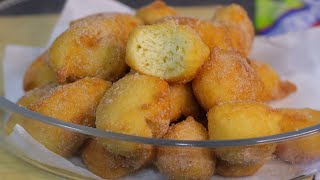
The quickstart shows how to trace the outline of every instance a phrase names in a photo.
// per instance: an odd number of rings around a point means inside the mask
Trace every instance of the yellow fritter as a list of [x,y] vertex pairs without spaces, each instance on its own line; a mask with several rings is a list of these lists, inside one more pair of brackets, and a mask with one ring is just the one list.
[[[189,148],[167,147],[158,147],[157,157],[155,163],[159,170],[170,179],[210,179],[214,173],[215,165],[215,161],[213,153],[209,149],[203,148]],[[192,117],[188,117],[187,119],[174,125],[173,124],[163,138],[165,139],[188,140],[208,140],[208,134],[205,128],[199,123],[195,121]]]
[[47,51],[46,51],[31,63],[27,69],[24,75],[23,83],[23,87],[25,91],[28,91],[41,86],[54,82],[56,82],[56,80],[54,72],[49,68],[48,63],[48,55]]
[[208,47],[204,44],[197,33],[188,26],[166,23],[162,24],[158,24],[138,27],[130,33],[126,53],[126,62],[132,69],[140,73],[157,77],[159,77],[170,82],[185,83],[192,80],[201,66],[208,58],[210,52]]
[[[311,136],[305,137],[295,140],[293,140],[281,143],[277,146],[276,154],[281,160],[286,161],[292,163],[308,163],[320,160],[320,134],[316,134]],[[279,111],[283,114],[283,118],[280,125],[282,132],[288,132],[297,130],[305,128],[316,125],[320,123],[320,111],[309,109],[280,109]]]
[[157,0],[152,3],[137,10],[136,15],[139,18],[146,24],[152,24],[156,22],[158,20],[163,18],[164,17],[169,16],[178,15],[177,11],[170,7],[165,4],[165,2]]
[[140,20],[130,15],[124,14],[111,14],[106,13],[104,14],[99,14],[78,20],[71,24],[70,28],[60,35],[53,43],[49,50],[49,64],[55,73],[59,82],[72,81],[86,77],[96,77],[111,81],[116,81],[123,75],[127,69],[127,66],[124,59],[125,55],[126,44],[129,32],[137,26],[141,24]]
[[[45,85],[31,90],[27,92],[26,93],[26,94],[17,101],[17,104],[22,107],[27,108],[34,103],[35,103],[41,98],[47,94],[50,90],[50,89],[55,87],[58,85],[55,83],[50,83],[52,84]],[[18,114],[13,113],[6,124],[5,131],[6,135],[10,135],[13,130],[13,129],[16,124],[20,124],[21,125],[24,118],[25,117]]]
[[170,118],[171,122],[175,121],[183,115],[185,117],[191,116],[196,118],[200,116],[202,112],[201,108],[197,102],[193,94],[191,84],[184,84],[172,83],[174,84],[170,84],[170,97],[171,103],[170,101],[171,107],[171,113]]
[[[73,83],[63,85],[53,88],[44,96],[35,103],[28,107],[29,109],[35,112],[67,122],[87,126],[94,126],[95,122],[95,112],[98,104],[106,91],[111,85],[111,83],[97,78],[84,78]],[[82,144],[86,138],[84,135],[68,130],[43,123],[30,119],[23,119],[22,125],[29,134],[36,140],[50,150],[64,157],[68,157],[74,154]]]
[[[118,81],[106,92],[97,109],[96,120],[96,127],[100,129],[124,134],[145,137],[162,137],[167,132],[170,121],[169,117],[170,109],[169,104],[170,100],[169,95],[169,86],[167,82],[158,78],[139,74],[137,73],[130,73]],[[153,154],[153,148],[149,145],[100,138],[99,140],[110,152],[130,158],[135,159],[143,165],[148,162],[149,162]]]
[[206,61],[192,82],[193,91],[197,99],[201,106],[207,110],[216,105],[220,103],[239,101],[261,101],[262,99],[261,95],[263,90],[263,85],[260,79],[257,74],[254,70],[248,63],[246,58],[242,56],[238,53],[224,50],[216,49],[212,49],[210,60]]
[[221,7],[215,9],[212,21],[220,23],[226,26],[227,30],[232,42],[232,46],[236,47],[237,50],[244,55],[247,56],[249,55],[252,45],[255,33],[254,32],[254,28],[252,23],[245,10],[240,5],[234,4],[230,4],[232,5],[224,6],[219,6]]
[[128,164],[128,159],[125,157],[111,153],[107,149],[97,141],[92,139],[86,143],[81,155],[84,163],[90,171],[102,178],[109,179],[116,179],[127,175],[137,170],[133,167]]
[[264,86],[263,95],[262,95],[267,101],[270,100],[274,100],[283,98],[296,91],[296,86],[292,83],[288,81],[282,81],[277,73],[270,65],[257,61],[251,61],[249,62],[253,68],[257,73],[261,79]]
[[[224,103],[211,108],[207,115],[208,119],[208,124],[209,138],[212,140],[225,140],[240,139],[253,138],[274,135],[280,133],[279,123],[281,119],[281,115],[276,111],[266,105],[258,103]],[[216,149],[218,164],[216,171],[219,174],[225,176],[246,176],[254,174],[265,162],[272,155],[275,150],[276,144],[266,144],[268,145],[263,145],[243,147],[225,148]],[[220,163],[223,167],[218,167]],[[250,171],[246,171],[247,167]]]
[[204,20],[196,19],[197,18],[185,17],[174,16],[170,17],[167,17],[160,20],[156,23],[170,23],[182,25],[186,25],[190,27],[196,31],[200,37],[203,42],[210,48],[208,49],[216,48],[216,47],[221,49],[228,50],[237,50],[232,45],[231,41],[230,36],[225,26],[218,23],[216,23]]

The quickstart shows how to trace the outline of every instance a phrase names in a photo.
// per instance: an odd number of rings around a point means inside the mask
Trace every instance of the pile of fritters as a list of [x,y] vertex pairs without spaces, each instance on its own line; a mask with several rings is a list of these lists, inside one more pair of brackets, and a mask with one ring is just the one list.
[[[100,13],[70,22],[70,27],[57,38],[48,50],[41,55],[30,65],[25,74],[24,81],[25,95],[16,103],[31,110],[63,121],[113,132],[142,137],[184,140],[224,140],[253,138],[278,134],[318,124],[320,119],[320,111],[308,109],[274,109],[266,105],[268,101],[281,99],[296,91],[296,86],[288,81],[283,81],[271,66],[255,60],[248,59],[254,36],[254,28],[244,9],[238,5],[220,6],[214,9],[213,18],[205,20],[182,16],[173,8],[160,1],[156,1],[137,10],[136,16],[118,13]],[[169,179],[208,179],[215,174],[226,176],[247,176],[252,175],[269,160],[274,153],[281,159],[292,163],[306,163],[320,159],[320,135],[277,145],[271,144],[255,146],[212,149],[202,148],[157,147],[146,144],[100,138],[90,138],[81,134],[22,117],[14,113],[7,124],[6,133],[10,134],[16,124],[20,124],[36,140],[50,150],[64,157],[69,157],[80,151],[83,161],[90,171],[103,178],[113,179],[122,177],[153,164]]]

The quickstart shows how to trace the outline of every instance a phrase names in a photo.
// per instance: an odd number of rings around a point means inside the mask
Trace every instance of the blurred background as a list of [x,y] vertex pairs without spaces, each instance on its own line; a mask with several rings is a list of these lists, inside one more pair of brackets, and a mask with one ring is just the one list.
[[[247,11],[255,26],[257,34],[268,35],[274,35],[284,33],[290,31],[300,30],[319,25],[320,19],[320,0],[201,0],[197,1],[191,0],[165,0],[166,3],[172,6],[188,8],[192,6],[205,7],[211,6],[217,4],[225,4],[236,3],[242,5]],[[49,14],[59,13],[62,10],[65,0],[52,0],[48,1],[38,0],[0,0],[0,15],[5,16],[30,15]],[[153,1],[154,0],[118,0],[134,8],[138,8]]]

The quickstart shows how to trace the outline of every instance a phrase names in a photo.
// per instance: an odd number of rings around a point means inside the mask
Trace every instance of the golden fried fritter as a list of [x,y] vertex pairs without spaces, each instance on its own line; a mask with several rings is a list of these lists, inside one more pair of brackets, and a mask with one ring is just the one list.
[[266,101],[270,100],[274,100],[283,98],[296,91],[296,86],[292,83],[288,81],[282,81],[277,73],[270,65],[257,61],[249,61],[250,64],[256,72],[261,79],[264,86],[263,95],[262,95],[265,99]]
[[56,82],[56,80],[54,72],[49,68],[48,63],[48,55],[47,51],[46,51],[36,59],[30,64],[26,71],[24,75],[23,83],[23,87],[25,91],[28,91],[34,89],[34,88],[42,86],[49,83]]
[[186,25],[190,27],[197,32],[201,39],[209,48],[210,49],[214,48],[218,48],[226,50],[236,50],[238,49],[234,49],[231,42],[230,35],[227,30],[225,26],[218,23],[207,21],[189,17],[183,17],[174,16],[170,17],[166,17],[156,22],[159,23],[171,23],[181,25]]
[[210,60],[206,61],[200,70],[195,78],[192,82],[193,91],[198,101],[204,109],[208,110],[215,105],[221,103],[237,101],[261,101],[262,99],[261,95],[263,90],[263,85],[260,79],[252,67],[248,63],[246,58],[242,56],[238,53],[217,49],[212,49]]
[[[48,93],[50,90],[51,89],[57,86],[57,84],[55,83],[51,83],[31,90],[27,92],[26,93],[26,94],[17,101],[17,104],[22,107],[27,108],[34,103],[35,103]],[[16,124],[20,124],[21,125],[24,118],[25,117],[15,113],[13,114],[12,114],[6,125],[5,132],[8,135],[10,135],[13,130],[13,129]]]
[[240,53],[246,56],[250,53],[250,52],[254,37],[254,28],[252,23],[245,10],[240,6],[236,4],[230,4],[232,5],[224,6],[219,6],[221,7],[215,9],[212,21],[220,23],[226,26],[227,30],[232,42],[232,46],[236,48]]
[[[286,161],[292,163],[311,163],[309,162],[320,160],[320,134],[314,135],[295,140],[288,141],[281,143],[277,146],[276,154],[281,160]],[[282,132],[289,132],[319,124],[320,122],[320,111],[309,109],[280,109],[279,111],[283,114],[283,118],[280,125]]]
[[165,2],[157,0],[152,3],[137,10],[136,15],[139,18],[146,24],[152,24],[156,22],[158,20],[163,18],[164,17],[169,16],[178,15],[177,11],[170,7],[165,4]]
[[[166,147],[158,147],[157,158],[155,164],[162,173],[171,179],[209,179],[214,173],[215,165],[215,161],[214,156],[209,149],[201,148],[188,148]],[[170,127],[170,128],[166,134],[163,138],[166,139],[189,140],[208,140],[208,134],[205,128],[191,117],[188,117],[187,119]]]
[[[170,100],[169,95],[169,86],[165,81],[158,78],[139,74],[137,73],[130,73],[118,81],[107,91],[99,105],[97,110],[96,123],[96,127],[99,129],[130,135],[146,137],[162,137],[167,131],[170,121],[169,117],[170,109],[169,104]],[[141,162],[141,166],[149,162],[153,154],[153,148],[149,145],[100,138],[99,140],[110,152],[130,158]]]
[[158,24],[146,26],[141,26],[133,30],[130,34],[127,46],[126,57],[126,61],[129,66],[136,71],[143,74],[159,77],[170,82],[186,83],[192,80],[201,66],[208,58],[210,52],[208,48],[201,40],[197,33],[188,26],[166,23],[164,24]]
[[88,168],[90,171],[99,176],[102,178],[109,179],[114,179],[122,177],[127,175],[132,172],[136,171],[136,169],[128,164],[128,162],[127,158],[119,155],[114,154],[105,149],[104,146],[99,143],[98,141],[91,139],[86,144],[82,152],[82,158],[84,163]]
[[[211,140],[223,140],[240,139],[262,137],[280,133],[279,123],[281,119],[281,115],[276,111],[266,105],[258,103],[224,103],[211,108],[207,115],[208,119],[208,126],[209,136]],[[276,144],[269,144],[265,145],[244,147],[224,148],[217,149],[215,150],[218,159],[224,167],[217,167],[217,173],[224,176],[244,176],[251,175],[257,171],[268,158],[270,158],[275,150]],[[251,169],[250,174],[244,167]]]
[[199,117],[202,111],[202,110],[195,98],[193,94],[191,84],[182,84],[174,83],[170,85],[171,113],[170,118],[171,122],[175,121],[183,115],[185,117],[191,116],[194,117]]
[[227,162],[219,159],[217,159],[216,172],[216,174],[227,177],[236,177],[251,176],[255,174],[264,164],[264,162],[251,164],[250,163],[246,164],[232,164]]
[[124,61],[125,55],[126,44],[129,32],[137,26],[141,24],[140,20],[132,16],[125,14],[99,14],[78,20],[71,24],[70,28],[60,35],[53,43],[49,50],[49,64],[56,74],[58,82],[72,81],[86,77],[97,77],[111,81],[115,81],[125,73],[127,66]]
[[[96,108],[107,89],[111,86],[111,83],[97,78],[84,78],[73,83],[59,86],[51,89],[46,95],[41,98],[35,103],[28,107],[29,109],[38,113],[67,122],[87,126],[94,126]],[[32,119],[23,119],[22,125],[29,134],[36,140],[50,150],[64,157],[68,157],[75,153],[76,151],[82,144],[86,138],[84,135],[40,122]]]

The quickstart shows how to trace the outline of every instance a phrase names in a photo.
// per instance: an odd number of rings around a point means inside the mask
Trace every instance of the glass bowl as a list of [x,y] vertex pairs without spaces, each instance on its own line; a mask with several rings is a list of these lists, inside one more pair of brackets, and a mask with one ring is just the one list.
[[[0,99],[0,107],[3,112],[2,114],[1,139],[6,149],[26,161],[42,169],[60,176],[75,179],[95,179],[91,176],[75,167],[77,166],[85,169],[79,154],[66,160],[61,157],[57,159],[57,155],[49,152],[41,153],[42,148],[30,141],[23,142],[25,133],[15,126],[16,133],[12,134],[8,137],[4,133],[5,124],[10,114],[15,113],[21,115],[21,117],[30,118],[34,120],[45,124],[49,126],[54,126],[67,132],[74,132],[80,135],[83,135],[90,139],[102,138],[108,141],[112,140],[112,144],[121,146],[121,143],[128,142],[149,147],[155,149],[169,150],[176,149],[181,153],[187,153],[200,150],[208,150],[214,152],[218,151],[222,149],[227,149],[232,151],[238,148],[244,149],[257,148],[265,146],[284,146],[289,143],[302,142],[320,135],[320,124],[318,125],[290,132],[271,136],[256,138],[235,140],[211,141],[213,140],[205,141],[171,140],[166,139],[148,138],[133,136],[100,130],[93,128],[65,122],[33,112],[17,105],[2,97]],[[290,163],[279,160],[276,155],[271,155],[259,171],[252,176],[242,177],[238,177],[238,179],[276,179],[280,177],[283,179],[293,179],[311,176],[320,171],[320,161],[307,161],[303,163]],[[155,160],[153,159],[147,167],[134,173],[130,173],[126,178],[131,179],[161,179],[165,177],[160,174],[152,164]],[[215,179],[228,179],[228,178],[217,175],[213,175]],[[315,142],[314,147],[319,147],[320,142]],[[65,163],[66,161],[71,162],[74,166]],[[263,152],[257,154],[262,156]]]

